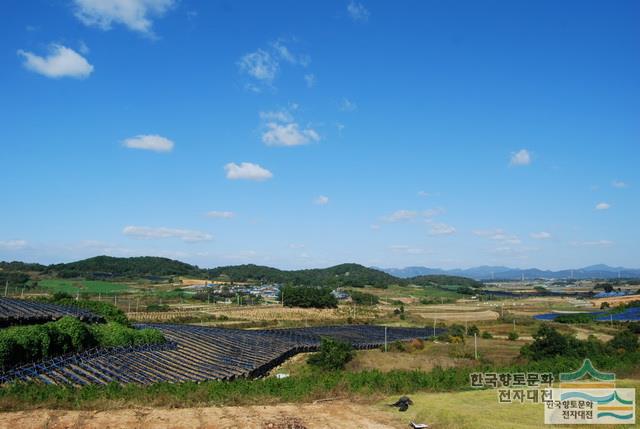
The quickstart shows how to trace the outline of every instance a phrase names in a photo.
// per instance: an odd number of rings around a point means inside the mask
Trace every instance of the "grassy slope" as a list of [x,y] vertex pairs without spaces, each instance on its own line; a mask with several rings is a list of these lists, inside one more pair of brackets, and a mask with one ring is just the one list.
[[[398,413],[398,418],[406,422],[412,421],[429,424],[440,429],[536,429],[542,427],[567,427],[565,426],[545,426],[543,405],[532,404],[498,404],[496,390],[473,391],[440,393],[418,393],[410,396],[414,403],[405,414]],[[640,398],[640,380],[622,380],[617,385],[621,387],[636,387],[636,404]],[[599,425],[600,429],[608,427],[614,428],[637,427],[632,425]],[[397,398],[388,398],[388,403],[394,402]],[[572,425],[572,428],[594,427]],[[380,407],[387,407],[380,403]]]
[[73,280],[51,279],[46,279],[39,282],[40,287],[47,290],[52,293],[59,292],[65,292],[75,296],[79,289],[80,293],[105,294],[122,293],[129,289],[129,286],[124,284],[93,280]]

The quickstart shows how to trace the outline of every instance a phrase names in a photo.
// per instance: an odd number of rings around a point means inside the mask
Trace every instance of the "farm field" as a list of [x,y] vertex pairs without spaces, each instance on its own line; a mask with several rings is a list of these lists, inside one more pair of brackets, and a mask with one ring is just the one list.
[[127,292],[130,288],[130,286],[126,284],[95,280],[74,280],[52,279],[46,279],[39,282],[39,287],[51,293],[62,292],[75,296],[78,292],[81,294],[100,294],[107,295],[123,293]]

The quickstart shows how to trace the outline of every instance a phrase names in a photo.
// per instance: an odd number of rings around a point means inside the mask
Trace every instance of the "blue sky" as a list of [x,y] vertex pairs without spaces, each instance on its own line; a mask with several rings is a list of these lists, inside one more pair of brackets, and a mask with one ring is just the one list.
[[632,1],[315,1],[282,1],[108,0],[28,1],[10,0],[0,3],[0,99],[3,208],[0,218],[0,259],[52,263],[105,254],[117,256],[158,255],[176,258],[207,267],[250,262],[288,268],[325,266],[345,262],[389,267],[415,265],[450,268],[489,264],[519,267],[567,268],[599,263],[639,267],[640,197],[640,3]]

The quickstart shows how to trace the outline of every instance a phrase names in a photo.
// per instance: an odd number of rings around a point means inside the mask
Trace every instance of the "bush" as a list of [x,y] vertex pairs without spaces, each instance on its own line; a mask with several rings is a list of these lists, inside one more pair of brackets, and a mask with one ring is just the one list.
[[493,337],[493,336],[490,332],[486,331],[484,331],[481,336],[481,338],[486,339],[492,339]]
[[631,330],[627,329],[617,333],[608,343],[613,349],[617,351],[628,352],[634,352],[638,351],[639,347],[638,338]]
[[378,304],[379,298],[375,295],[367,293],[356,291],[350,291],[349,294],[351,297],[353,302],[359,305],[373,305]]
[[475,335],[480,335],[480,331],[476,325],[473,325],[467,329],[467,335],[471,337],[472,337]]
[[355,353],[351,344],[333,339],[328,337],[322,337],[319,352],[311,356],[308,360],[308,364],[327,370],[336,370],[343,369],[346,364],[353,359]]
[[80,352],[96,346],[105,347],[161,343],[165,341],[164,337],[161,331],[154,329],[147,329],[137,330],[114,322],[110,322],[106,324],[90,326],[69,315],[56,321],[40,325],[18,326],[0,330],[0,368],[5,370],[19,365],[69,353]]
[[508,334],[508,340],[513,341],[517,340],[519,337],[519,335],[514,331],[513,331]]

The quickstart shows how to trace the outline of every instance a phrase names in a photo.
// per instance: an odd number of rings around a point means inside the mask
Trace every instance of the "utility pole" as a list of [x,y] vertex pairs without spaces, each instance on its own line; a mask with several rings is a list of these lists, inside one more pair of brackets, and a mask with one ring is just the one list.
[[137,298],[136,305],[136,313],[138,312],[139,304],[139,298]]
[[437,319],[434,318],[433,329],[433,336],[435,339],[436,335],[436,323]]
[[477,335],[474,331],[474,355],[476,361],[478,359],[477,346]]
[[5,283],[5,288],[4,297],[7,297],[8,291],[8,287],[9,283],[7,279]]

